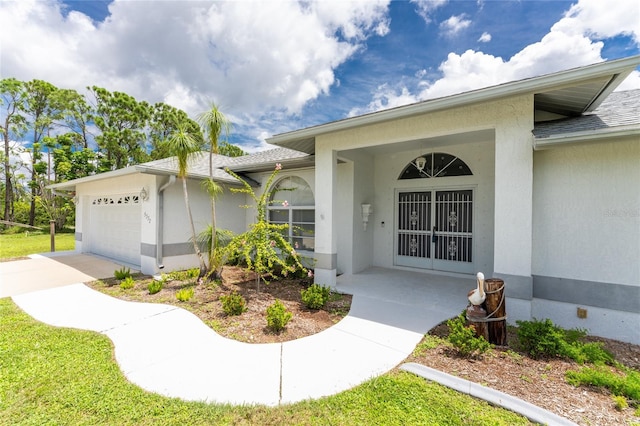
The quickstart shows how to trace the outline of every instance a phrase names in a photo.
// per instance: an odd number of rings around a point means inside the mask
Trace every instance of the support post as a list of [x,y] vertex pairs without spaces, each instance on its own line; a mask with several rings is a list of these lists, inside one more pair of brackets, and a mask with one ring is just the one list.
[[488,339],[490,343],[500,346],[507,346],[506,306],[504,282],[502,279],[492,278],[485,280],[486,298],[485,302],[487,314],[489,320],[488,325]]
[[55,252],[55,222],[54,220],[50,220],[50,250],[51,252]]

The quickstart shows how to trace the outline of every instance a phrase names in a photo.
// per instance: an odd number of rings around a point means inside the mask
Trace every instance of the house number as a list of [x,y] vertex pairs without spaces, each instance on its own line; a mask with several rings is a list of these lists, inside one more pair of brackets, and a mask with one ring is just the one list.
[[151,218],[147,212],[144,212],[144,218],[148,221],[146,222],[151,223]]

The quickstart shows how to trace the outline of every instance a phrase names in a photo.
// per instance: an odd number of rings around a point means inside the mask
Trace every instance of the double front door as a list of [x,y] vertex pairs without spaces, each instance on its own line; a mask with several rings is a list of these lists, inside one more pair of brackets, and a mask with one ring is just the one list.
[[395,265],[467,273],[473,273],[473,190],[428,190],[426,191],[398,192],[395,237]]

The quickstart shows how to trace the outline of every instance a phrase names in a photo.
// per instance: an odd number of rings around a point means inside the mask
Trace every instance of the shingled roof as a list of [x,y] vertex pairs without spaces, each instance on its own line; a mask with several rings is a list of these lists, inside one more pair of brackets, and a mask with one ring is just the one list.
[[536,123],[533,132],[536,139],[543,139],[566,134],[572,134],[590,131],[597,132],[632,126],[640,127],[640,89],[630,91],[614,92],[594,111],[580,116],[544,122]]

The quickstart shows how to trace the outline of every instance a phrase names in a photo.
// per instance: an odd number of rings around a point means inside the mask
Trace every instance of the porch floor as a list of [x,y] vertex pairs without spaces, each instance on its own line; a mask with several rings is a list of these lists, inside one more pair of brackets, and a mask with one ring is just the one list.
[[354,295],[350,316],[372,321],[423,334],[444,320],[459,314],[467,305],[467,293],[476,286],[475,276],[461,277],[375,267],[356,274],[342,275],[337,277],[336,291]]

